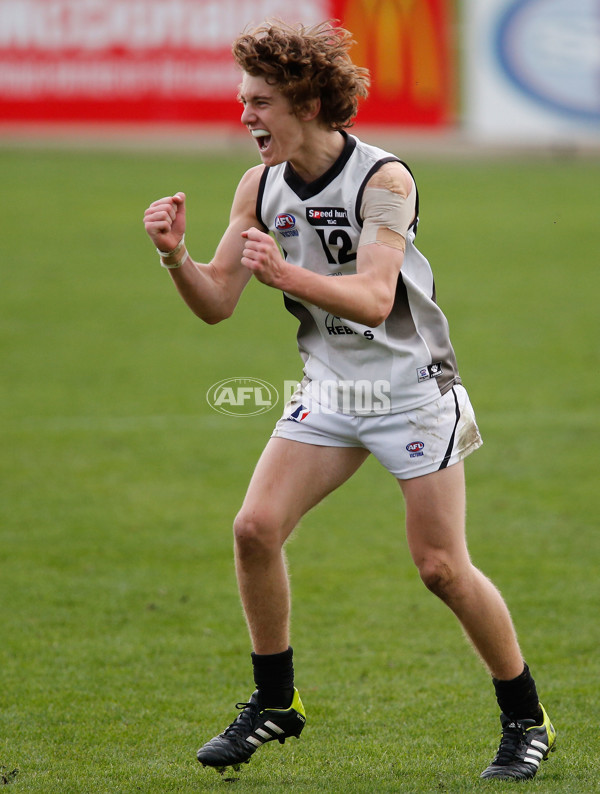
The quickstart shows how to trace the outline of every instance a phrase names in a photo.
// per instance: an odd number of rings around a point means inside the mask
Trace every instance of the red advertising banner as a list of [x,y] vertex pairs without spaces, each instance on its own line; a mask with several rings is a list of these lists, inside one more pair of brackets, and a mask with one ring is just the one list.
[[0,0],[0,122],[121,122],[170,123],[239,122],[240,109],[234,100],[240,77],[230,55],[230,43],[244,27],[273,17],[309,25],[331,18],[338,19],[357,39],[352,58],[372,71],[372,95],[360,110],[361,122],[400,125],[440,125],[448,122],[451,114],[451,57],[447,0],[304,0],[301,4],[287,0]]
[[452,122],[454,107],[454,82],[455,68],[451,34],[450,3],[446,0],[333,0],[333,17],[341,20],[344,26],[353,33],[356,44],[352,51],[353,62],[370,69],[372,83],[369,98],[361,107],[360,121],[384,125],[425,126],[441,126]]

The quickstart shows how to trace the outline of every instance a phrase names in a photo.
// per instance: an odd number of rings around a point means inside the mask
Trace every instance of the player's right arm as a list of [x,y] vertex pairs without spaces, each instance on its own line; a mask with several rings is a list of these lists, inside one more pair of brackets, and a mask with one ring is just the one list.
[[[165,257],[165,263],[185,260],[181,267],[169,270],[172,279],[182,298],[195,314],[207,323],[213,324],[230,317],[242,293],[252,274],[240,264],[245,243],[240,233],[252,225],[259,224],[256,215],[256,204],[260,179],[264,166],[258,166],[251,169],[242,177],[235,194],[230,214],[229,224],[217,248],[213,258],[209,263],[199,263],[186,256],[185,244],[173,257]],[[185,231],[185,194],[177,194],[154,201],[146,211],[144,217],[145,228],[157,249],[164,252],[171,251],[179,245]]]

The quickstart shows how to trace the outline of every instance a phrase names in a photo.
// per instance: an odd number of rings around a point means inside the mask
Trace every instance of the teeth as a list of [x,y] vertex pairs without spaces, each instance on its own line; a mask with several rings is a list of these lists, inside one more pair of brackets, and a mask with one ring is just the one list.
[[256,138],[265,137],[269,135],[269,134],[266,130],[260,129],[252,129],[251,132],[252,136]]

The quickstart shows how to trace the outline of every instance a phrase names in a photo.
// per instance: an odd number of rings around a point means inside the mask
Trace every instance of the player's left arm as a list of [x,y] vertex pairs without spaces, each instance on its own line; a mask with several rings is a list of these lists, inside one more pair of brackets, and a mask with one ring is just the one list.
[[246,242],[242,263],[261,281],[320,307],[331,314],[372,327],[379,325],[387,318],[393,306],[398,278],[403,262],[407,230],[414,218],[416,189],[409,173],[399,162],[384,164],[373,176],[365,188],[361,210],[363,226],[357,253],[357,274],[331,278],[293,265],[282,258],[273,239],[255,229],[249,229],[244,235]]

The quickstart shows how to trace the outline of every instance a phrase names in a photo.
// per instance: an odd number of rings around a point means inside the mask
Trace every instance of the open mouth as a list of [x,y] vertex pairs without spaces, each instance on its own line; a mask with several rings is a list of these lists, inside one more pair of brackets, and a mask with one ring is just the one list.
[[260,152],[266,150],[271,140],[271,136],[266,130],[262,129],[252,129],[251,132],[252,136],[256,139]]

